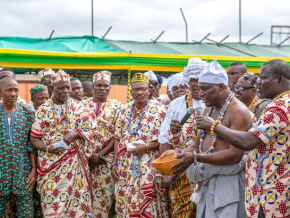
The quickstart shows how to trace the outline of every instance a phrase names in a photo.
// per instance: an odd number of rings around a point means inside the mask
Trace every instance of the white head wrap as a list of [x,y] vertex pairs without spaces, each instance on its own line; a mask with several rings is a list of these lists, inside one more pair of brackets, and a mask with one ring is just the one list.
[[184,79],[188,81],[190,80],[190,78],[198,79],[201,72],[203,71],[207,64],[206,61],[203,61],[199,58],[190,58],[187,65],[184,69],[183,73],[184,75]]
[[181,73],[177,73],[169,77],[168,80],[167,85],[168,83],[168,91],[172,94],[173,94],[173,90],[172,92],[174,86],[186,85],[189,86],[188,83],[188,81],[184,80],[184,75],[181,71]]
[[154,72],[150,70],[144,73],[144,75],[146,75],[148,77],[149,81],[154,81],[158,82],[158,80]]
[[228,76],[224,68],[218,63],[216,59],[212,59],[214,60],[208,64],[200,75],[199,79],[199,83],[204,83],[219,84],[223,84],[228,85]]

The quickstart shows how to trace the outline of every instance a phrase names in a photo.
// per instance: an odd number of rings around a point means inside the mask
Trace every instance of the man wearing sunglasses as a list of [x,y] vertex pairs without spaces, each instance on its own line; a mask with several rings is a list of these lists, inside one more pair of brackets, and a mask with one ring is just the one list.
[[269,102],[269,100],[263,99],[258,99],[257,92],[258,84],[260,80],[257,74],[253,73],[245,73],[239,79],[237,83],[234,87],[234,90],[237,98],[241,101],[247,106],[249,110],[255,114],[257,120],[258,118],[259,120],[260,115],[264,108]]

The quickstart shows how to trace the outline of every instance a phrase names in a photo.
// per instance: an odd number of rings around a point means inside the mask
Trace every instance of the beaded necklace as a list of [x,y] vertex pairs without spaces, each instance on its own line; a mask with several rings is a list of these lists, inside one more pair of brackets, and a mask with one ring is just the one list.
[[261,112],[260,116],[261,118],[264,114],[267,108],[267,106],[268,106],[270,102],[275,101],[276,101],[285,95],[286,95],[290,94],[290,90],[286,91],[278,95],[271,101],[267,104],[262,112]]
[[186,94],[185,98],[186,106],[187,108],[192,107],[192,96],[191,92],[190,92]]
[[[234,97],[235,96],[233,92],[230,92],[226,99],[224,104],[219,114],[218,119],[218,120],[222,122],[223,119],[226,112],[227,108],[231,102]],[[195,189],[195,192],[197,192],[200,188],[201,187],[203,174],[204,168],[205,163],[203,163],[201,167],[200,174],[200,178],[198,181],[198,183]],[[217,139],[217,135],[213,135],[215,136],[212,136],[212,142],[211,147],[204,153],[207,154],[208,154],[212,152],[215,146],[216,141]],[[201,137],[200,142],[199,149],[199,153],[203,153],[202,150],[203,140]],[[208,117],[212,112],[213,110],[213,108],[212,106],[210,110],[207,114]]]
[[133,103],[132,107],[129,114],[129,118],[127,126],[127,130],[130,135],[136,135],[138,131],[141,121],[144,115],[146,110],[145,109],[147,108],[148,104],[149,101],[148,100],[144,108],[143,109],[138,122],[137,126],[133,132],[131,131],[130,126],[133,113],[133,110],[135,106],[135,103]]
[[249,111],[251,108],[254,104],[254,103],[258,101],[258,97],[256,95],[255,97],[252,101],[250,105],[248,107]]

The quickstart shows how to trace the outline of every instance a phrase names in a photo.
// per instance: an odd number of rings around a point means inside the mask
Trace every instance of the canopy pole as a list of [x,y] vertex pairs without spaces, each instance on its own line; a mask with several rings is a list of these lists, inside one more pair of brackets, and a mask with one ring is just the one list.
[[219,43],[221,43],[225,41],[230,35],[227,35],[226,37],[222,39]]
[[106,32],[102,38],[104,40],[106,36],[109,32],[111,30],[112,26],[110,26],[108,30]]
[[53,29],[49,37],[49,41],[51,39],[53,34],[54,34],[54,30]]
[[164,31],[163,30],[155,40],[151,39],[152,42],[155,43],[156,43],[157,40],[163,35]]
[[130,101],[130,90],[131,76],[131,69],[128,70],[127,86],[127,103],[131,102]]
[[279,47],[285,42],[290,39],[290,36],[288,37],[282,41],[282,42],[278,44],[278,48]]
[[247,42],[246,41],[246,45],[247,45],[252,41],[263,34],[263,32],[259,33],[259,34],[255,36]]
[[228,48],[239,52],[245,54],[249,56],[256,57],[256,56],[246,52],[240,50],[229,46],[225,44],[221,43],[218,42],[208,38],[206,38],[206,40],[216,43],[218,45],[220,45]]
[[[131,102],[130,101],[130,92],[131,78],[131,64],[130,67],[128,71],[127,84],[127,103]],[[130,50],[129,55],[131,58],[131,52]],[[131,63],[131,60],[130,61]]]
[[198,42],[199,44],[206,39],[207,39],[207,37],[212,33],[209,33],[205,36]]

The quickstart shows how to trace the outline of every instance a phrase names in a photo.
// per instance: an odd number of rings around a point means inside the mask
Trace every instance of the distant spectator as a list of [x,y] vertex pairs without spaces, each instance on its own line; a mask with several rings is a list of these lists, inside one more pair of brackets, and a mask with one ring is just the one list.
[[228,75],[228,85],[230,90],[234,92],[234,83],[232,78],[230,78],[232,77]]
[[[0,82],[5,78],[10,77],[14,79],[15,79],[15,73],[12,69],[8,68],[4,68],[0,69]],[[18,96],[18,102],[21,103],[26,104],[26,101]],[[0,95],[0,103],[2,102],[2,98]]]
[[146,75],[148,77],[149,81],[149,89],[150,93],[149,96],[149,100],[156,100],[157,94],[156,96],[157,91],[157,87],[159,86],[158,80],[156,74],[152,71],[150,70],[144,73],[144,75]]
[[93,82],[89,81],[84,81],[83,83],[82,81],[83,91],[83,98],[86,98],[93,97],[94,94],[93,89]]
[[76,100],[81,101],[83,97],[83,89],[81,81],[77,78],[73,77],[71,79],[70,77],[71,88],[71,92],[70,94],[71,98],[75,99]]
[[47,86],[49,97],[49,99],[52,95],[52,87],[51,76],[55,74],[55,73],[52,69],[46,68],[38,72],[39,83],[44,85]]
[[1,68],[0,71],[0,83],[1,81],[1,80],[7,77],[10,77],[15,79],[15,73],[12,69],[8,68]]
[[159,91],[162,85],[163,81],[163,79],[160,75],[156,74],[155,74],[157,78],[159,84],[157,85],[156,90],[156,97],[157,99],[160,95]]
[[234,84],[237,84],[238,79],[245,73],[247,73],[247,68],[245,64],[241,62],[236,62],[232,63],[229,67],[227,72],[228,74],[232,79]]
[[31,88],[30,91],[31,95],[31,99],[32,103],[30,105],[33,110],[36,111],[40,105],[41,105],[49,98],[48,94],[47,87],[41,84],[37,84],[37,85]]

